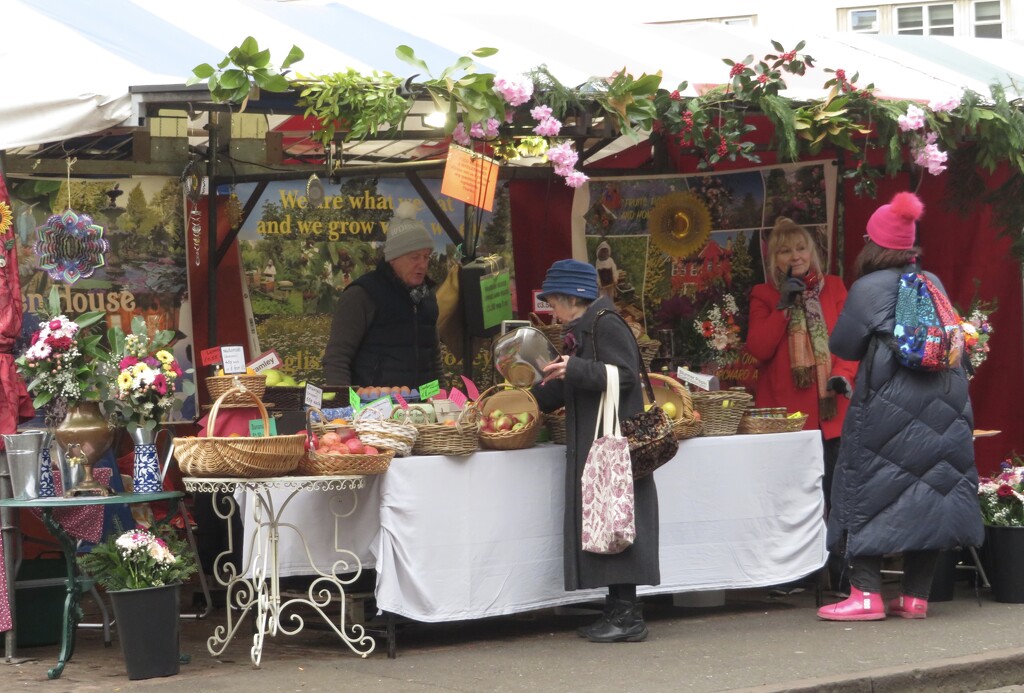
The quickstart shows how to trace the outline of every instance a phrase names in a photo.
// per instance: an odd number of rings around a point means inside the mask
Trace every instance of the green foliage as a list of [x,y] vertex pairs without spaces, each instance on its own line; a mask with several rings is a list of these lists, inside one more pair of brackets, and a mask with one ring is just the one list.
[[231,49],[228,54],[216,67],[204,63],[193,68],[193,76],[188,79],[187,85],[196,84],[206,79],[213,101],[240,103],[243,112],[251,91],[255,87],[271,92],[283,92],[292,87],[286,76],[288,67],[302,59],[304,55],[299,47],[293,46],[281,66],[281,73],[270,64],[270,50],[260,50],[257,41],[250,35],[238,46]]
[[[413,102],[399,95],[397,89],[402,83],[401,79],[386,72],[375,72],[366,76],[351,68],[344,72],[323,75],[301,76],[294,84],[301,89],[299,105],[307,107],[304,115],[316,117],[320,124],[320,129],[314,133],[313,138],[325,144],[331,142],[339,126],[345,133],[345,141],[363,139],[381,134],[388,135],[400,130]],[[384,133],[379,131],[386,126]]]

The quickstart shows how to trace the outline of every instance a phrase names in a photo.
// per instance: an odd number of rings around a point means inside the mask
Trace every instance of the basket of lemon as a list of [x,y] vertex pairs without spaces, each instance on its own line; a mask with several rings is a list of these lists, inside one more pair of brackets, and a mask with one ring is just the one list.
[[696,409],[700,414],[705,436],[735,435],[738,431],[739,425],[744,413],[749,406],[753,398],[748,392],[731,391],[697,392],[692,394],[693,403]]
[[[704,432],[700,414],[694,408],[690,394],[683,385],[673,378],[654,373],[649,375],[655,399],[655,403],[659,405],[668,417],[672,424],[673,437],[677,440],[681,440],[699,436]],[[646,392],[644,392],[644,402],[648,405]]]
[[753,434],[794,432],[802,430],[808,418],[807,414],[800,411],[789,413],[783,408],[752,408],[746,410],[740,422],[738,433],[744,435]]

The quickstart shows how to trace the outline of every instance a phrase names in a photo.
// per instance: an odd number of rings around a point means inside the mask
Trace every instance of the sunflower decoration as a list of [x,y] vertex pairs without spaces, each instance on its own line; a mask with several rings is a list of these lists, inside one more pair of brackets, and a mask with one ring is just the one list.
[[4,235],[11,229],[13,221],[13,215],[11,207],[4,201],[0,201],[0,236]]
[[695,193],[687,191],[670,193],[659,198],[650,211],[648,227],[651,238],[658,247],[669,256],[681,258],[689,257],[702,249],[710,238],[711,224],[711,217],[706,205]]

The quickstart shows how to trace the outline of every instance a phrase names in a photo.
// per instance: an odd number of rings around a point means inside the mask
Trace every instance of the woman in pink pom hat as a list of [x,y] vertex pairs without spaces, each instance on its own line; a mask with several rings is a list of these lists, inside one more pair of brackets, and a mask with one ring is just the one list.
[[[981,545],[984,530],[976,499],[978,481],[973,452],[973,419],[965,374],[961,367],[932,373],[903,367],[891,347],[901,274],[915,270],[921,250],[915,243],[916,223],[924,213],[924,205],[914,193],[902,192],[875,211],[867,223],[867,243],[855,262],[857,276],[829,341],[831,352],[843,358],[860,361],[850,406],[842,429],[842,442],[832,488],[832,511],[828,520],[828,549],[843,552],[850,569],[850,596],[846,600],[819,608],[818,617],[832,621],[882,620],[888,615],[914,619],[926,618],[931,583],[940,550]],[[903,574],[899,596],[885,604],[881,595],[882,556],[901,553]],[[935,275],[924,273],[940,291],[945,291]]]

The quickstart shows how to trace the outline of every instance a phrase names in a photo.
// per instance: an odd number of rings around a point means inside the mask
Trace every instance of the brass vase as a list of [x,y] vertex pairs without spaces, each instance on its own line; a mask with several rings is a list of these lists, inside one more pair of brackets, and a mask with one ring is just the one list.
[[98,402],[85,401],[69,406],[66,417],[55,429],[54,435],[62,452],[61,469],[65,497],[84,495],[110,496],[112,492],[107,486],[93,480],[92,470],[95,463],[112,445],[114,430],[100,409]]

